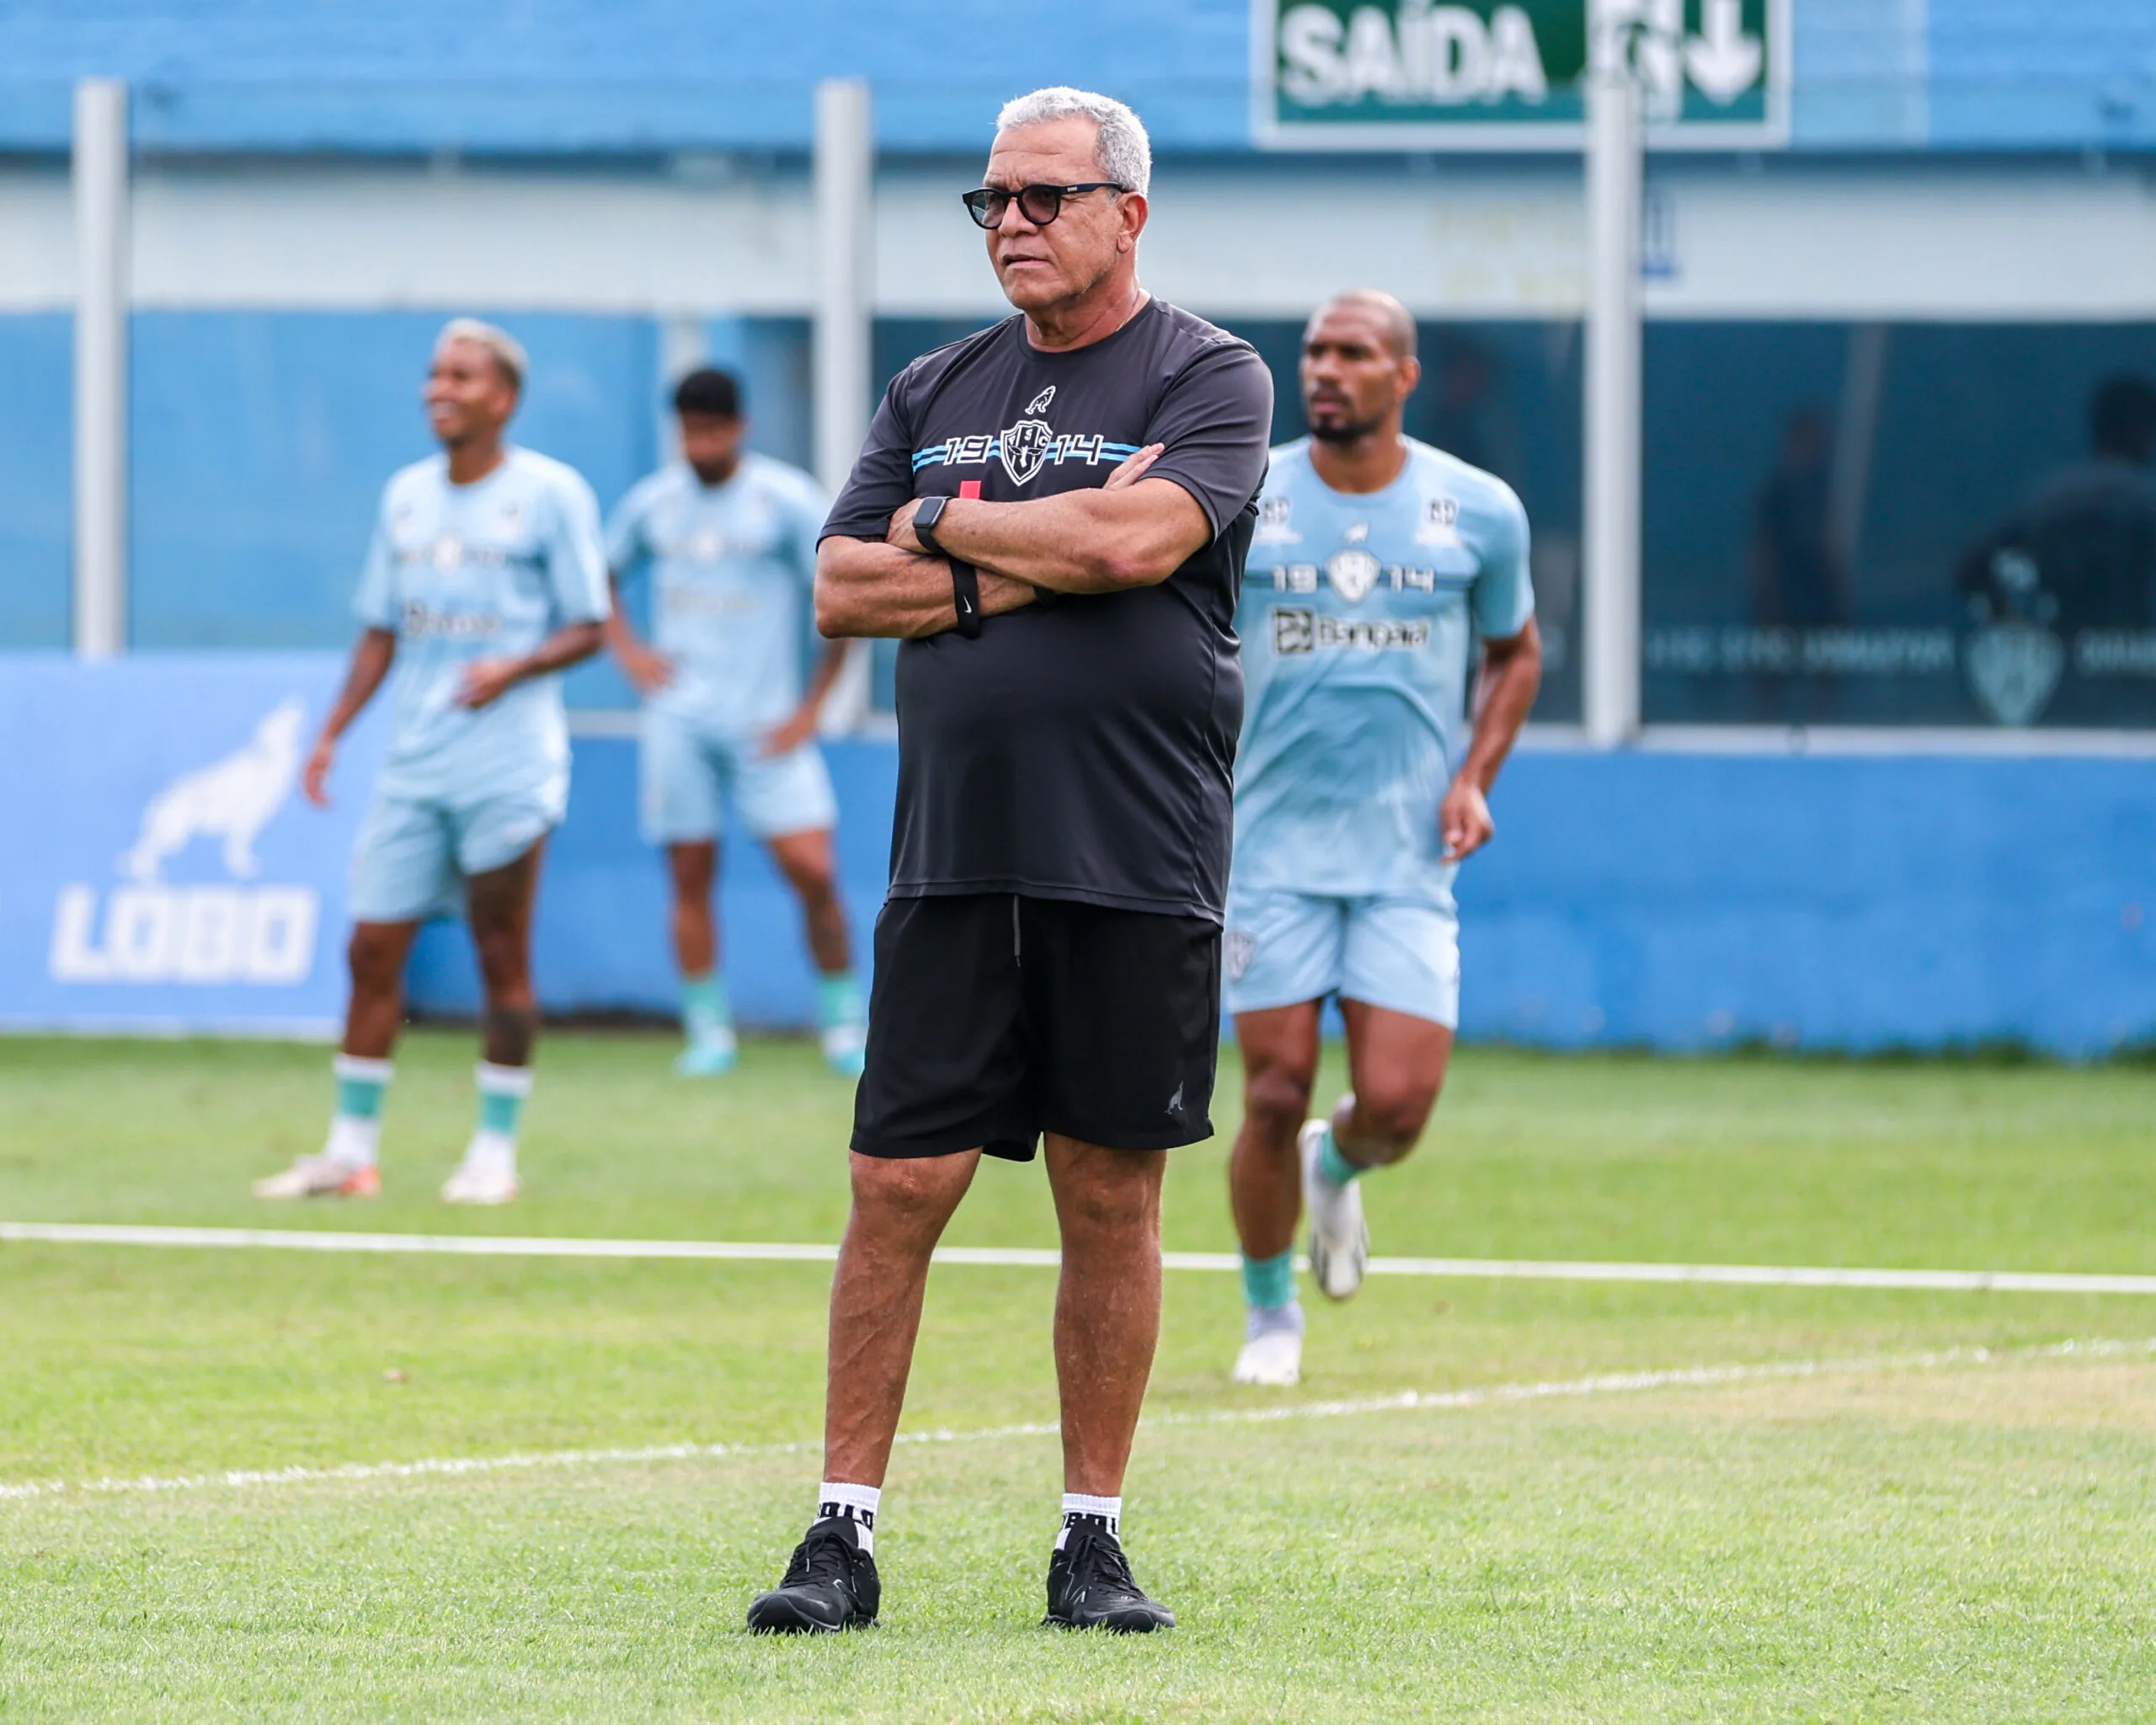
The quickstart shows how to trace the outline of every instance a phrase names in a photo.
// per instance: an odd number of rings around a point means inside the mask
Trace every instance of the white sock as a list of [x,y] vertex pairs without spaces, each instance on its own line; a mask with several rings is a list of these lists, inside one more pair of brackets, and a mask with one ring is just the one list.
[[880,1503],[881,1487],[846,1482],[825,1482],[819,1485],[817,1520],[845,1519],[854,1522],[861,1551],[873,1555],[875,1523]]
[[463,1161],[467,1167],[515,1176],[517,1159],[515,1139],[483,1127],[476,1130],[468,1143]]
[[1082,1519],[1103,1523],[1110,1535],[1118,1538],[1123,1502],[1122,1497],[1102,1497],[1065,1492],[1062,1498],[1063,1525],[1054,1546],[1056,1551],[1063,1550],[1072,1527]]
[[1246,1306],[1246,1340],[1254,1340],[1262,1335],[1283,1331],[1300,1336],[1305,1330],[1305,1313],[1298,1300],[1291,1300],[1287,1306],[1278,1307]]
[[380,1119],[340,1115],[334,1117],[323,1153],[326,1157],[341,1166],[355,1168],[377,1165]]

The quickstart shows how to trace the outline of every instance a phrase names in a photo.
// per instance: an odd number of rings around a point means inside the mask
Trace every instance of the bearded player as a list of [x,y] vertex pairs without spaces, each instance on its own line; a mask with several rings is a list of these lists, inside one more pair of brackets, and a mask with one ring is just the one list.
[[[1360,1286],[1369,1252],[1359,1181],[1412,1152],[1442,1087],[1457,1024],[1460,971],[1453,881],[1460,863],[1493,836],[1487,795],[1533,702],[1541,675],[1524,508],[1502,480],[1402,434],[1403,408],[1420,377],[1413,318],[1392,296],[1358,290],[1322,306],[1307,325],[1299,374],[1310,436],[1273,451],[1237,617],[1248,692],[1235,788],[1235,841],[1225,941],[1225,995],[1245,1063],[1245,1114],[1230,1161],[1231,1202],[1241,1245],[1248,1322],[1235,1381],[1285,1386],[1299,1381],[1305,1318],[1295,1292],[1294,1233],[1306,1207],[1312,1278],[1327,1297],[1344,1300]],[[1351,1088],[1325,1116],[1310,1118],[1323,1005],[1336,997],[1346,1023]]]

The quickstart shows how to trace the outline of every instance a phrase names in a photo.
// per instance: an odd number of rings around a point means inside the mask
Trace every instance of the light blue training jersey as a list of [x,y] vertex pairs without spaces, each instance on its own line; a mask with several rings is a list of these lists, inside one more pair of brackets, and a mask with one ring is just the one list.
[[466,666],[478,660],[525,655],[568,622],[604,620],[610,608],[595,499],[587,483],[566,464],[513,446],[494,472],[470,485],[452,484],[440,454],[401,469],[387,483],[354,610],[365,625],[398,632],[392,732],[382,782],[384,791],[405,797],[468,799],[495,792],[522,793],[544,786],[568,770],[567,729],[558,674],[520,682],[483,709],[460,708],[455,699]]
[[624,579],[648,561],[653,570],[654,645],[675,661],[675,679],[650,698],[650,704],[723,736],[757,736],[789,718],[803,698],[803,663],[817,545],[827,505],[812,477],[785,463],[750,452],[726,482],[707,488],[685,461],[676,461],[638,483],[614,510],[606,532],[608,563]]
[[1315,473],[1305,439],[1273,450],[1237,613],[1247,695],[1236,775],[1232,892],[1287,891],[1322,895],[1416,895],[1448,901],[1454,866],[1442,862],[1438,805],[1468,747],[1466,694],[1480,639],[1516,636],[1532,617],[1528,522],[1517,495],[1497,478],[1412,440],[1405,468],[1384,491],[1363,495],[1334,492]]

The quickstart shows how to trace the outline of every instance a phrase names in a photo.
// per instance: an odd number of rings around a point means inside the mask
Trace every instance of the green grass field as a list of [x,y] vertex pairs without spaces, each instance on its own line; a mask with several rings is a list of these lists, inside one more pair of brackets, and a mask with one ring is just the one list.
[[[950,1267],[936,1272],[906,1427],[893,1472],[878,1543],[886,1609],[875,1631],[814,1645],[749,1639],[740,1616],[797,1538],[817,1478],[825,1264],[459,1258],[0,1244],[0,1486],[58,1482],[57,1493],[0,1496],[0,1719],[1812,1720],[2156,1719],[2156,1300],[1377,1278],[1348,1306],[1313,1311],[1305,1384],[1270,1395],[1227,1384],[1241,1316],[1231,1275],[1171,1272],[1161,1357],[1129,1493],[1126,1531],[1139,1576],[1182,1616],[1173,1635],[1126,1641],[1060,1637],[1037,1627],[1059,1480],[1054,1436],[997,1429],[1053,1420],[1049,1270]],[[1380,1253],[2156,1273],[2155,1076],[2140,1069],[1551,1058],[1467,1050],[1418,1160],[1369,1188]],[[506,1213],[452,1213],[433,1199],[468,1126],[471,1039],[430,1031],[408,1044],[387,1112],[384,1199],[348,1208],[257,1206],[245,1183],[318,1141],[328,1088],[323,1051],[271,1045],[0,1040],[0,1219],[818,1242],[841,1226],[848,1093],[799,1044],[751,1044],[734,1079],[677,1084],[660,1037],[562,1034],[547,1044],[525,1144],[528,1199]],[[127,1492],[81,1489],[96,1480],[668,1445],[744,1445],[734,1453]],[[1790,1375],[1329,1415],[1319,1404],[1671,1369],[1782,1365]],[[959,1216],[953,1244],[1053,1245],[1039,1168],[988,1166]],[[1171,1247],[1227,1250],[1223,1140],[1174,1156],[1166,1226]],[[1232,1065],[1215,1119],[1233,1124]]]

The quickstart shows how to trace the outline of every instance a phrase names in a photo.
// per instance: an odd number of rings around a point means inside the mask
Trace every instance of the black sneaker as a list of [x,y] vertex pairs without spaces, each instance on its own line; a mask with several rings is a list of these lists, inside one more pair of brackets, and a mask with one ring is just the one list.
[[830,1633],[875,1622],[880,1601],[880,1582],[872,1555],[860,1547],[857,1524],[843,1517],[815,1522],[794,1551],[779,1587],[756,1597],[750,1608],[746,1623],[752,1632],[792,1633]]
[[1063,1548],[1052,1555],[1047,1583],[1049,1610],[1043,1626],[1076,1629],[1097,1628],[1118,1633],[1142,1633],[1175,1626],[1176,1618],[1168,1608],[1150,1599],[1136,1583],[1117,1536],[1102,1525],[1080,1521],[1070,1526]]

